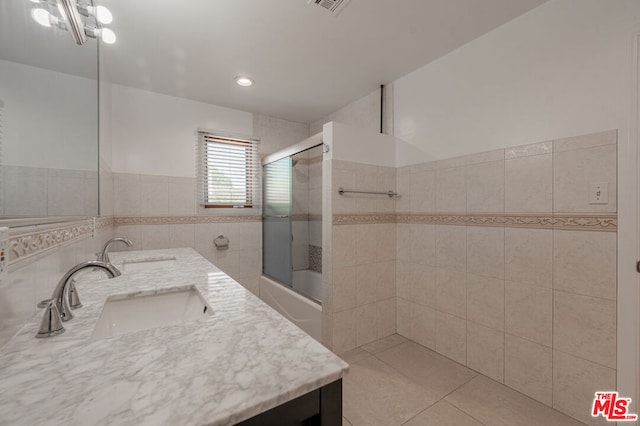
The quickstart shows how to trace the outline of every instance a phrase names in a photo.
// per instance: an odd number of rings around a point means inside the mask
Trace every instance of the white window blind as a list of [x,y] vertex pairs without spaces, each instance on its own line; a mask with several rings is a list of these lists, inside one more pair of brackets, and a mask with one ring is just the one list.
[[257,147],[257,141],[223,136],[199,130],[197,146],[198,158],[198,175],[200,204],[205,207],[234,208],[248,208],[257,207],[259,200],[260,171],[259,166],[260,162]]

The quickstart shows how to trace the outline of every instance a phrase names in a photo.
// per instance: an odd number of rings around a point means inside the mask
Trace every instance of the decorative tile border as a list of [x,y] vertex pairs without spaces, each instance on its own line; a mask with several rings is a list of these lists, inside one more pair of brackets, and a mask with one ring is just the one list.
[[296,214],[292,215],[292,220],[295,221],[321,221],[322,219],[322,215],[316,214]]
[[333,225],[386,223],[413,223],[468,226],[517,227],[548,229],[576,230],[617,232],[617,214],[556,214],[528,215],[524,214],[484,215],[438,214],[416,214],[400,213],[398,214],[353,214],[333,215]]
[[370,214],[351,214],[333,215],[333,224],[336,225],[363,224],[390,223],[397,223],[397,215],[393,213],[385,214],[378,214],[372,213]]
[[118,216],[114,218],[114,225],[156,225],[179,224],[194,224],[217,223],[231,223],[238,222],[242,223],[251,222],[260,222],[262,219],[260,215],[240,215],[236,216],[152,216],[137,217],[125,216]]
[[35,231],[12,235],[9,240],[9,264],[23,261],[58,247],[69,244],[83,238],[92,237],[94,229],[92,220],[85,220],[87,221],[75,222],[72,224],[60,224],[43,226],[41,230],[41,226],[37,226]]
[[95,220],[96,231],[101,231],[114,225],[115,221],[113,216],[109,216],[111,217],[100,217]]

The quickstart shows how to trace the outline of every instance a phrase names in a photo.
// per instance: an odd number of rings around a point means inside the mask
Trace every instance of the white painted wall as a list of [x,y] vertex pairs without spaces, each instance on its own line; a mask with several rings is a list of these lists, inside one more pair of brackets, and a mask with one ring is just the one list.
[[395,167],[396,159],[396,149],[395,138],[389,135],[381,134],[369,129],[355,127],[336,122],[328,122],[323,127],[323,142],[329,146],[330,150],[324,157],[325,160],[331,159],[347,161],[379,166],[390,167]]
[[113,125],[111,132],[112,142],[112,172],[171,176],[180,177],[195,177],[195,152],[196,130],[202,128],[233,134],[250,136],[253,132],[252,114],[228,108],[113,84],[111,95],[112,107],[111,118]]
[[[505,147],[616,128],[626,129],[629,96],[631,35],[640,24],[640,3],[636,0],[552,0],[541,6],[394,82],[395,90],[395,136],[426,151],[429,160],[440,159]],[[413,163],[411,154],[399,159],[399,166]]]
[[97,81],[8,61],[0,60],[0,99],[4,105],[3,110],[2,161],[3,165],[14,165],[75,170],[98,170],[98,148],[96,143],[98,131]]

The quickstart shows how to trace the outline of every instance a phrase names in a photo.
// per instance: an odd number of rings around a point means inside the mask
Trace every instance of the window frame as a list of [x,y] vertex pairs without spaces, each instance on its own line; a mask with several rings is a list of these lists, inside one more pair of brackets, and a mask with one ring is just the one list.
[[[254,188],[256,171],[253,163],[256,159],[253,157],[258,155],[256,146],[257,142],[256,140],[231,136],[227,136],[201,131],[202,140],[199,139],[201,154],[202,154],[200,167],[202,171],[202,175],[197,177],[201,180],[203,185],[200,204],[202,208],[209,209],[251,209],[257,206],[255,197],[260,195],[258,191]],[[209,175],[209,168],[211,165],[208,160],[210,151],[209,149],[210,145],[224,145],[236,147],[242,147],[244,151],[245,175],[245,201],[243,204],[221,203],[215,203],[209,200],[209,188],[211,187]]]

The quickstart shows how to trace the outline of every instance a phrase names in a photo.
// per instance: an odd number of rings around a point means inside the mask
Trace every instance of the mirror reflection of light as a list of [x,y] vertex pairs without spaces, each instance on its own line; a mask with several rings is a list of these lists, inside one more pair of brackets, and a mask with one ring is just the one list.
[[116,41],[116,36],[114,32],[108,28],[102,28],[101,31],[101,37],[102,41],[108,44],[114,44]]
[[41,8],[36,8],[31,11],[32,18],[39,24],[46,27],[51,27],[51,17],[50,13],[46,10]]
[[113,20],[113,16],[111,12],[105,7],[100,5],[95,8],[95,16],[98,21],[102,24],[110,24]]

